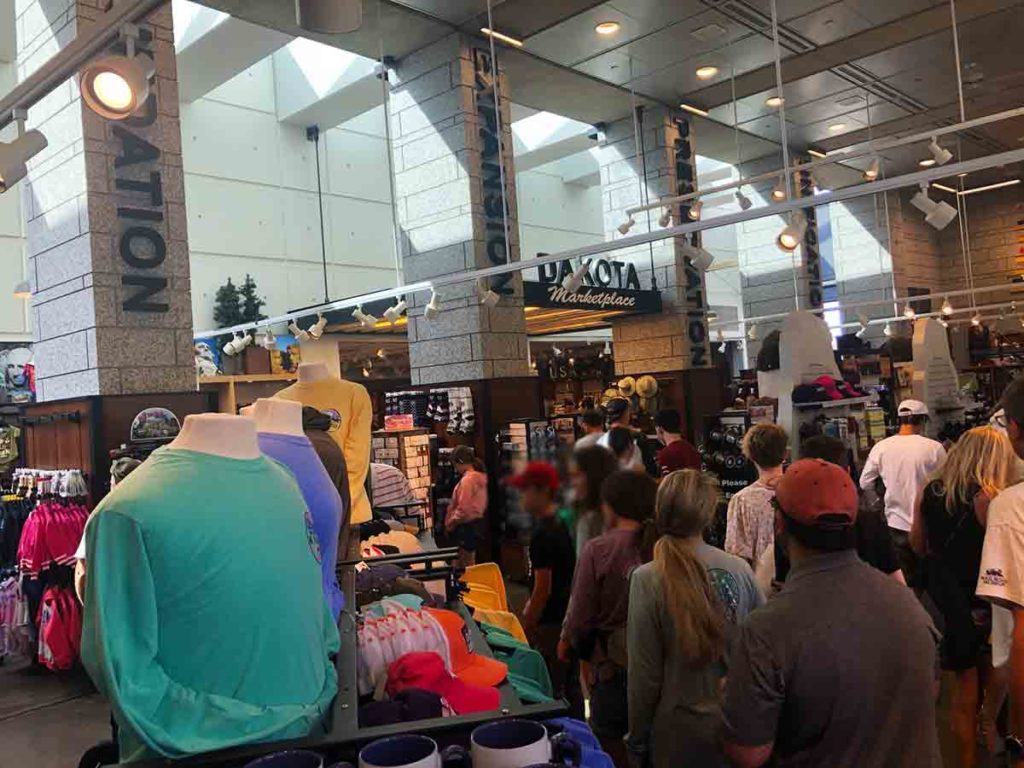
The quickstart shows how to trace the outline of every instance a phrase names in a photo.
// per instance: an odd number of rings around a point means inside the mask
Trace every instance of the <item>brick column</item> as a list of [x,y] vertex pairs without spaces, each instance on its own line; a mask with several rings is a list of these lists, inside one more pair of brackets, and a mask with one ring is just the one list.
[[[660,315],[612,320],[616,373],[620,375],[682,370],[710,365],[704,276],[683,253],[684,243],[700,244],[700,234],[668,239],[653,244],[654,276],[662,293],[664,309]],[[616,228],[628,218],[625,210],[666,196],[687,194],[696,190],[696,156],[690,123],[684,118],[659,109],[645,111],[642,116],[643,129],[642,155],[638,154],[633,119],[629,118],[609,124],[600,156],[602,191],[606,233],[609,240],[620,237]],[[645,245],[616,252],[616,258],[634,262],[645,290],[651,286],[651,246]],[[629,234],[636,234],[658,229],[662,209],[634,216],[636,223]],[[674,222],[688,221],[689,204],[674,207]],[[641,192],[641,179],[647,187],[646,199]]]
[[[44,401],[76,396],[193,390],[195,386],[188,256],[172,19],[169,4],[154,12],[143,25],[138,54],[153,57],[157,69],[148,103],[131,120],[110,122],[93,113],[80,98],[76,81],[66,82],[30,110],[29,123],[47,136],[50,146],[32,161],[24,185],[29,272],[34,286],[32,305],[38,397]],[[102,15],[100,0],[65,0],[61,4],[36,0],[19,4],[18,77],[28,76]]]
[[[401,60],[390,74],[392,89],[390,116],[396,192],[404,281],[409,282],[520,260],[508,88],[504,73],[495,79],[489,48],[462,35],[453,34]],[[431,322],[422,317],[427,296],[410,297],[409,345],[412,382],[418,384],[529,376],[529,364],[520,277],[494,279],[490,287],[503,296],[497,308],[482,307],[475,297],[473,283],[439,290],[443,313]],[[503,152],[508,218],[507,237],[504,229],[499,151]],[[501,131],[499,136],[495,106],[495,88],[501,95]]]

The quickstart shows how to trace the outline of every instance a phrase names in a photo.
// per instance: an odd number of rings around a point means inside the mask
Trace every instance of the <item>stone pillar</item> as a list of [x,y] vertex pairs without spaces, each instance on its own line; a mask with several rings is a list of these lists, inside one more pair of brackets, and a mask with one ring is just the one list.
[[[459,34],[453,34],[402,59],[389,74],[392,90],[389,113],[404,282],[412,282],[520,260],[508,88],[504,73],[495,79],[488,46]],[[412,383],[416,385],[529,376],[529,365],[520,276],[495,278],[490,287],[502,296],[495,309],[479,305],[473,283],[439,289],[442,313],[432,321],[422,315],[427,296],[409,297],[409,340]],[[502,187],[498,151],[503,152],[507,215],[507,234],[502,214]],[[501,134],[499,138],[495,108],[495,87],[501,95]]]
[[[700,246],[700,234],[663,240],[647,245],[616,251],[615,258],[635,263],[644,290],[653,286],[652,276],[662,294],[664,309],[660,315],[625,318],[612,321],[616,371],[620,375],[676,371],[710,365],[704,277],[684,253],[685,242]],[[696,190],[696,159],[690,123],[685,118],[657,108],[641,113],[643,141],[639,153],[633,118],[624,119],[606,126],[606,140],[600,151],[601,177],[606,236],[609,241],[621,236],[616,228],[628,218],[626,210],[662,197],[686,194]],[[656,230],[663,211],[656,209],[635,216],[630,235]],[[673,207],[674,222],[688,221],[689,204]],[[641,183],[646,185],[646,197],[641,192]]]
[[[97,116],[81,99],[76,81],[69,80],[29,110],[29,124],[46,134],[50,146],[32,161],[22,188],[25,204],[29,272],[33,285],[32,313],[39,400],[93,395],[195,390],[189,270],[172,20],[169,4],[152,13],[143,25],[138,54],[154,58],[157,72],[147,104],[129,120],[114,123]],[[30,0],[18,6],[18,77],[27,77],[102,15],[103,0]]]

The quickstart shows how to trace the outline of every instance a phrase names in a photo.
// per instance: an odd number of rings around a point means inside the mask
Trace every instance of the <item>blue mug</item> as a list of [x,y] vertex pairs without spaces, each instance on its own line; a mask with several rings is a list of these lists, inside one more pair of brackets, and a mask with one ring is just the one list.
[[408,734],[378,740],[364,747],[359,754],[359,768],[443,768],[460,765],[464,768],[469,766],[468,756],[462,747],[450,747],[442,752],[434,740],[422,735]]
[[551,737],[543,724],[530,720],[510,719],[495,721],[478,727],[471,733],[471,754],[474,768],[520,768],[524,766],[548,764],[580,766],[582,762],[582,748],[569,734],[561,733]]

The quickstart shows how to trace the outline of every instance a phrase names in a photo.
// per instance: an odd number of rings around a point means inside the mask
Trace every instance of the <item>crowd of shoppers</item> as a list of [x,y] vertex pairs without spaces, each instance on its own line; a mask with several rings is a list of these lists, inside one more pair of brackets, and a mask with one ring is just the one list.
[[683,437],[679,413],[662,411],[653,419],[661,448],[648,468],[642,438],[630,425],[629,407],[613,400],[607,432],[594,415],[569,467],[574,525],[567,527],[557,514],[558,476],[553,468],[532,464],[513,481],[536,524],[530,547],[532,587],[523,622],[562,685],[574,679],[573,668],[590,702],[590,725],[617,766],[927,766],[942,766],[935,711],[941,679],[949,683],[949,729],[959,767],[977,766],[979,737],[991,752],[997,746],[997,716],[1009,698],[1006,745],[1011,765],[1024,765],[1024,485],[1016,486],[1024,445],[1024,380],[1007,387],[998,424],[969,430],[949,450],[924,435],[929,419],[925,404],[911,400],[898,404],[899,433],[873,446],[857,485],[847,444],[823,435],[802,440],[799,460],[789,464],[789,436],[776,424],[757,424],[742,438],[743,453],[757,469],[758,480],[729,500],[724,551],[708,544],[704,536],[722,502],[716,479],[700,470],[699,454]]

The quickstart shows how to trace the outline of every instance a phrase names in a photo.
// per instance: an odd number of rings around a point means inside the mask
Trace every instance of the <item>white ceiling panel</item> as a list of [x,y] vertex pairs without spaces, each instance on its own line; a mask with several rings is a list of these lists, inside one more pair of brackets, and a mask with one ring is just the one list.
[[871,27],[871,23],[853,9],[854,4],[839,2],[811,13],[785,22],[786,26],[805,37],[816,45],[823,45],[863,31]]

